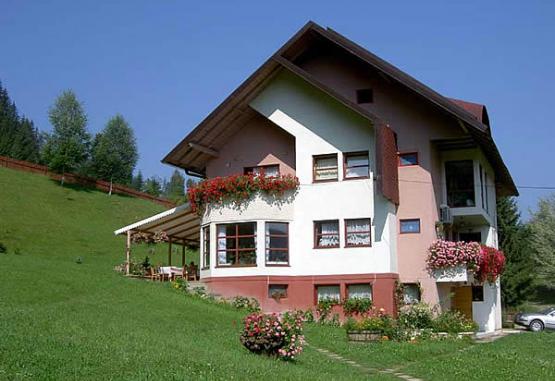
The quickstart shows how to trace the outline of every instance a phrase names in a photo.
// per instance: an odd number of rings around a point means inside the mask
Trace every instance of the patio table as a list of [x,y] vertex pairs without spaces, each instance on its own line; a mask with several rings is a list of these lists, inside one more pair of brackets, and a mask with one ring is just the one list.
[[160,273],[162,274],[166,274],[171,278],[175,275],[181,275],[183,271],[183,269],[179,267],[169,266],[164,266],[160,267]]

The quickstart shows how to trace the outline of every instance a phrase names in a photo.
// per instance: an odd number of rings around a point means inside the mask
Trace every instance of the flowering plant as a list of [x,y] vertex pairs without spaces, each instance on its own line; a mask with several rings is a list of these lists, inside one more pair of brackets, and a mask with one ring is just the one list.
[[480,266],[478,271],[476,275],[479,281],[483,282],[487,280],[488,282],[493,283],[497,280],[498,276],[503,272],[506,260],[503,252],[494,248],[482,245],[480,253]]
[[301,313],[285,314],[280,317],[276,314],[267,314],[253,313],[244,318],[244,328],[240,338],[241,343],[252,352],[257,353],[264,353],[268,355],[274,355],[285,360],[292,360],[303,351],[304,338],[302,331],[302,324],[303,322]]
[[456,242],[441,240],[435,240],[428,250],[429,254],[427,261],[428,267],[431,270],[443,269],[460,265],[466,266],[470,271],[475,271],[479,268],[480,250],[480,244],[476,242],[471,242],[467,243],[462,241]]
[[187,189],[188,200],[192,210],[197,213],[201,213],[205,205],[209,203],[221,204],[230,201],[238,205],[249,199],[257,192],[263,192],[272,196],[282,196],[287,190],[295,190],[299,187],[299,182],[297,178],[291,175],[283,175],[268,177],[263,174],[256,175],[252,174],[246,175],[234,175],[226,177],[217,177],[203,181]]
[[441,240],[434,241],[429,249],[429,255],[427,260],[428,268],[431,270],[443,269],[460,265],[464,266],[469,270],[474,272],[479,281],[495,282],[499,275],[503,272],[505,263],[505,257],[502,251],[474,242],[453,242]]
[[144,232],[136,232],[131,235],[131,242],[135,244],[145,243],[148,244],[152,244],[164,242],[167,242],[169,239],[166,232],[162,231],[158,231],[153,234],[148,233]]

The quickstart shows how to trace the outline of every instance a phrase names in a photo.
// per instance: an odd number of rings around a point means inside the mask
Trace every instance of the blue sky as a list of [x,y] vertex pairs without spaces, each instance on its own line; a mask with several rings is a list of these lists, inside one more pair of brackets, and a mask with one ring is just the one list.
[[[72,88],[86,107],[91,132],[100,131],[110,116],[121,112],[135,130],[141,156],[138,165],[145,175],[168,176],[173,169],[160,163],[161,158],[237,86],[309,19],[335,29],[445,95],[487,104],[494,136],[517,185],[555,185],[555,172],[549,162],[555,148],[555,135],[552,130],[555,101],[555,1],[415,1],[361,2],[289,1],[272,2],[252,1],[31,1],[2,0],[0,11],[0,34],[1,38],[0,79],[21,111],[41,129],[49,131],[48,108],[63,89]],[[522,189],[519,201],[524,213],[549,191]]]

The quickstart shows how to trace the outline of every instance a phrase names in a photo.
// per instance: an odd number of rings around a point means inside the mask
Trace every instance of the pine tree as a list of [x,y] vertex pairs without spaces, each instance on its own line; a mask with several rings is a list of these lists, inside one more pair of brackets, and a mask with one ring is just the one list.
[[503,302],[505,306],[513,307],[517,306],[527,299],[530,295],[534,280],[534,262],[529,247],[529,233],[527,227],[521,222],[517,204],[515,198],[499,198],[497,204],[497,218],[499,242],[500,249],[505,253],[506,259],[506,267],[501,280],[501,289]]
[[48,138],[43,151],[43,159],[47,164],[51,170],[62,174],[62,186],[64,181],[64,174],[67,172],[73,172],[79,170],[85,163],[89,155],[90,145],[90,136],[86,130],[87,118],[82,105],[78,100],[74,92],[70,90],[66,90],[57,98],[54,104],[49,111],[49,118],[53,128],[53,132]]
[[22,160],[34,162],[38,162],[39,156],[39,145],[40,143],[38,131],[34,126],[32,121],[24,117],[19,117],[18,111],[14,102],[10,100],[7,90],[2,87],[0,82],[0,155]]
[[171,200],[177,201],[183,199],[185,192],[185,179],[183,175],[176,169],[173,173],[169,181],[166,186],[165,192],[164,193],[165,197]]
[[132,174],[138,158],[136,142],[133,131],[123,117],[119,114],[109,120],[106,126],[102,132],[97,134],[93,143],[92,154],[92,161],[91,165],[93,174],[98,178],[103,180],[110,181],[110,195],[113,182],[124,184],[130,184],[132,179]]
[[159,197],[162,191],[162,187],[161,183],[159,179],[155,177],[151,177],[146,180],[144,184],[143,191],[153,196]]
[[140,169],[135,177],[134,175],[131,183],[131,187],[136,190],[138,191],[142,191],[143,190],[144,182],[142,172],[141,173]]

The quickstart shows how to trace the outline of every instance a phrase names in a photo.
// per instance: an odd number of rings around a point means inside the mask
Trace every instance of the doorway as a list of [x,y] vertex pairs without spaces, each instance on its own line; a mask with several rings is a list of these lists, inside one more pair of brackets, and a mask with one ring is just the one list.
[[467,318],[471,320],[473,319],[472,302],[472,286],[462,286],[460,287],[453,287],[452,290],[451,309],[457,311],[461,313]]

